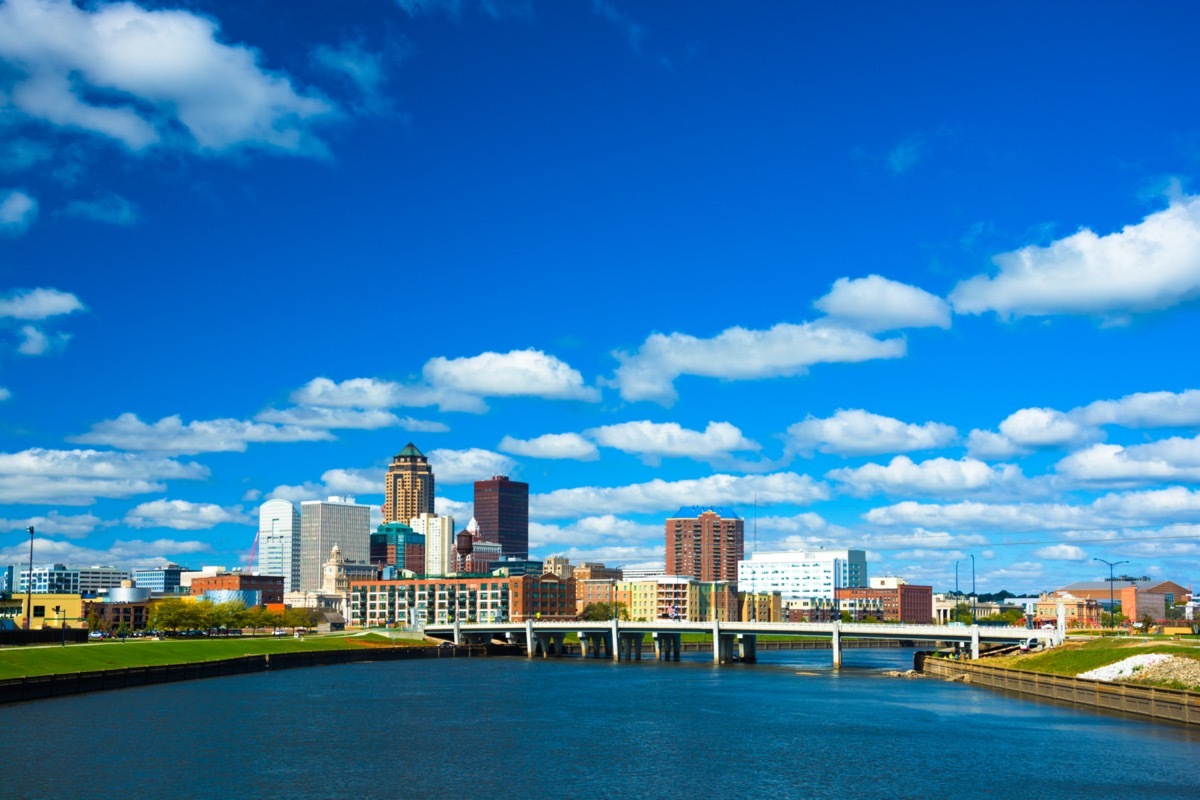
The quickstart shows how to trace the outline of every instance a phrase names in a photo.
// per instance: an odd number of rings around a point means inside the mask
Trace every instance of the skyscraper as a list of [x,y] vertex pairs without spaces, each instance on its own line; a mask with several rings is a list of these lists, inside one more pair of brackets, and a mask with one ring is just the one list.
[[738,576],[738,563],[744,556],[744,524],[742,519],[732,512],[719,507],[681,507],[676,514],[666,521],[666,574],[692,576],[702,581],[736,581]]
[[410,442],[395,456],[385,475],[385,503],[383,507],[383,523],[398,521],[408,524],[409,520],[423,513],[434,513],[435,486],[433,473],[424,454]]
[[370,506],[357,504],[352,497],[331,497],[326,501],[305,501],[301,503],[301,535],[299,584],[294,591],[316,592],[320,590],[322,582],[322,568],[334,545],[338,545],[346,563],[365,564],[369,563],[370,529]]
[[524,559],[528,558],[528,483],[509,480],[508,476],[498,475],[489,480],[477,481],[474,485],[474,516],[478,523],[481,538],[485,541],[500,543],[504,555]]
[[265,501],[259,508],[259,518],[258,571],[260,575],[280,576],[284,577],[284,592],[296,591],[299,580],[301,536],[301,515],[292,503],[279,499]]
[[414,533],[424,535],[425,547],[424,552],[425,558],[424,573],[428,576],[445,576],[454,571],[455,559],[454,555],[455,539],[454,520],[452,516],[441,516],[430,513],[423,513],[409,520],[409,524]]

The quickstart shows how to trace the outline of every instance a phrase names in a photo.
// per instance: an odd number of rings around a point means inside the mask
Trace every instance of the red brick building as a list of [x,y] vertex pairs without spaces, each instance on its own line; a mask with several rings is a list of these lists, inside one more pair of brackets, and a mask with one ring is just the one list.
[[857,620],[874,615],[885,622],[899,622],[913,624],[931,624],[933,619],[933,606],[932,587],[901,584],[893,588],[841,588],[834,590],[839,610],[845,609],[850,610]]
[[252,575],[240,573],[223,573],[213,576],[200,576],[192,578],[191,591],[192,596],[202,595],[211,590],[257,591],[261,593],[261,603],[265,605],[271,603],[282,603],[284,591],[284,576],[274,576]]
[[744,558],[744,521],[733,513],[717,507],[683,507],[671,518],[666,521],[666,575],[692,576],[702,581],[725,581],[736,582],[738,578],[737,563]]
[[562,579],[550,573],[538,576],[530,575],[510,577],[484,576],[405,579],[390,581],[350,581],[350,621],[356,625],[408,625],[417,623],[434,624],[458,621],[499,622],[520,622],[530,618],[549,620],[576,620],[574,578]]

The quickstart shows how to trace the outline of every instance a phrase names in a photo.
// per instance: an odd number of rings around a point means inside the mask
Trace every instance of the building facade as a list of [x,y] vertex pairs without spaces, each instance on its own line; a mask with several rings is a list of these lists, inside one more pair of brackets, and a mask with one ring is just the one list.
[[181,587],[181,575],[185,570],[178,565],[170,564],[161,567],[133,570],[133,580],[136,586],[149,589],[153,592],[163,594],[176,593]]
[[510,480],[507,476],[497,475],[488,480],[476,481],[474,485],[474,517],[478,523],[481,536],[484,540],[499,543],[504,555],[523,559],[528,557],[528,483]]
[[817,598],[833,601],[838,588],[864,588],[869,586],[865,550],[817,550],[766,553],[753,553],[750,558],[739,562],[737,573],[738,586],[744,591],[753,593],[780,592],[784,601],[806,598]]
[[857,587],[839,588],[834,591],[839,611],[848,611],[854,621],[860,621],[872,616],[884,622],[897,622],[911,624],[931,624],[934,616],[932,586],[914,586],[894,579],[890,586],[886,584],[867,588]]
[[424,537],[424,567],[421,571],[424,575],[432,577],[449,575],[456,569],[454,517],[447,515],[438,515],[431,513],[422,513],[409,520],[409,526],[414,532]]
[[370,537],[370,563],[378,567],[391,566],[398,570],[407,570],[423,575],[425,568],[425,535],[416,532],[406,523],[395,521],[381,524]]
[[689,576],[702,581],[736,581],[738,577],[738,562],[744,558],[744,524],[742,519],[732,512],[718,507],[683,507],[672,517],[666,521],[666,575]]
[[300,582],[301,514],[292,503],[278,498],[263,503],[259,510],[258,558],[257,571],[264,575],[278,575],[284,578],[285,591],[294,591]]
[[217,575],[193,578],[190,591],[192,596],[212,595],[210,593],[225,591],[244,593],[255,592],[259,593],[259,605],[282,603],[284,594],[284,580],[283,576],[263,575],[254,575],[242,573],[225,573]]
[[31,592],[37,594],[80,594],[80,573],[78,568],[60,564],[33,565],[31,581],[29,568],[20,571],[18,583],[18,591],[25,593]]
[[131,580],[131,573],[127,570],[109,566],[94,565],[77,567],[80,576],[79,587],[81,594],[93,596],[109,589],[122,586],[123,582]]
[[385,502],[383,508],[383,522],[406,522],[422,514],[434,514],[435,484],[434,475],[426,457],[411,441],[395,456],[385,475]]
[[301,503],[301,516],[300,591],[318,591],[321,585],[322,567],[334,545],[338,545],[347,563],[368,564],[370,552],[370,506],[355,503],[353,497],[331,497],[326,501],[305,501]]
[[489,576],[387,581],[351,581],[350,620],[352,624],[368,627],[396,625],[410,627],[454,622],[520,622],[531,618],[547,620],[571,620],[575,618],[574,581],[547,574],[542,576],[527,575],[516,577]]

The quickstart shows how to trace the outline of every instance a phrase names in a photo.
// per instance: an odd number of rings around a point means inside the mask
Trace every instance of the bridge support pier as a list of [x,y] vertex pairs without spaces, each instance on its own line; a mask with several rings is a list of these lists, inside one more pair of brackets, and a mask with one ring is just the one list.
[[971,634],[971,660],[978,660],[980,656],[980,638],[978,625],[972,625]]
[[672,660],[679,661],[681,648],[681,634],[678,633],[652,632],[656,659],[662,661]]
[[535,634],[536,647],[541,650],[542,657],[545,658],[552,654],[560,657],[563,653],[563,645],[565,634],[557,632],[540,632]]
[[457,646],[462,644],[461,637],[460,622],[456,617],[453,623],[453,642]]
[[641,660],[641,653],[644,637],[644,633],[620,633],[618,638],[617,653],[617,660]]
[[842,660],[840,634],[841,622],[836,620],[833,624],[831,646],[833,658],[833,665],[834,669],[840,669]]
[[737,651],[739,660],[746,663],[755,663],[757,659],[756,652],[756,635],[752,634],[737,634]]
[[613,649],[608,634],[595,631],[579,631],[578,635],[580,640],[582,658],[611,658]]

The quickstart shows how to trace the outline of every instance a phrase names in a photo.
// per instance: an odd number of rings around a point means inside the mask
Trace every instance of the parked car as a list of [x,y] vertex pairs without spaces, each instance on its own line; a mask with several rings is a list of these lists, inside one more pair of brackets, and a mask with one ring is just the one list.
[[98,630],[94,630],[96,631],[91,631],[88,635],[89,640],[99,640],[104,638],[104,633]]

